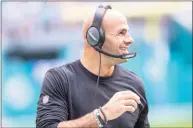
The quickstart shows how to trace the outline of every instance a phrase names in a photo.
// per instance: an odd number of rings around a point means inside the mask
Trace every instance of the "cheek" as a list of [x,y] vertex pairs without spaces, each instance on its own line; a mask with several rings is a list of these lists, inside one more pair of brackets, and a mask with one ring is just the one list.
[[122,42],[122,39],[118,37],[119,38],[116,38],[114,42],[115,48],[119,50],[120,46]]
[[117,41],[113,40],[110,41],[104,45],[104,48],[109,51],[113,51],[111,52],[117,51],[117,50],[119,47],[119,43]]
[[110,38],[106,38],[104,44],[103,45],[103,49],[109,51],[118,51],[119,49],[119,47],[121,43],[121,38],[116,38],[110,37],[112,38],[108,37]]

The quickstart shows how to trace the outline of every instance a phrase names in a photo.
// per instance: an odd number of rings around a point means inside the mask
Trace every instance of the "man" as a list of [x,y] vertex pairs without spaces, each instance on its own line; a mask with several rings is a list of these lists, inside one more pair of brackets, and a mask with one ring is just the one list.
[[[129,55],[128,48],[133,42],[132,38],[129,34],[128,26],[126,17],[120,13],[106,6],[104,7],[100,6],[96,15],[94,14],[89,15],[85,20],[83,26],[84,54],[81,59],[71,63],[51,69],[46,73],[38,103],[36,122],[36,128],[61,128],[70,127],[68,128],[77,127],[100,127],[123,128],[140,128],[149,127],[148,116],[148,104],[141,79],[134,73],[124,69],[117,64],[123,63],[128,61],[128,57],[113,57],[110,55],[98,54],[99,50],[95,47],[93,42],[100,43],[101,39],[97,35],[95,29],[90,29],[92,25],[97,26],[96,22],[100,21],[100,15],[102,14],[100,26],[104,30],[105,34],[104,41],[100,48],[104,51],[116,55]],[[98,76],[98,75],[100,76],[100,81]]]

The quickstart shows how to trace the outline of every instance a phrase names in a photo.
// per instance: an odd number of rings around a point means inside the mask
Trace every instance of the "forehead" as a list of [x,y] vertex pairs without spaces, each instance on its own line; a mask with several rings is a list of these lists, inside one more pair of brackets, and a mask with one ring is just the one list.
[[110,19],[106,19],[106,22],[104,22],[104,27],[105,27],[107,31],[116,32],[122,29],[124,29],[128,30],[129,28],[126,17],[124,16],[119,16],[121,15],[113,17]]

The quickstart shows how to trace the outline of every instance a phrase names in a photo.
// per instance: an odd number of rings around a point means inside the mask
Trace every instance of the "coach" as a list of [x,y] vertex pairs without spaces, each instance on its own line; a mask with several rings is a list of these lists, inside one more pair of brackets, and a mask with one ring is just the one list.
[[128,52],[128,48],[133,42],[131,35],[130,36],[126,17],[122,14],[112,9],[110,5],[106,6],[101,5],[97,8],[96,12],[88,16],[85,20],[83,26],[84,52],[82,58],[73,62],[48,70],[45,76],[41,90],[41,92],[38,103],[36,121],[36,128],[58,128],[93,127],[124,128],[143,128],[150,127],[148,119],[148,104],[144,88],[142,81],[135,73],[125,69],[118,64],[120,64],[128,61],[129,58],[135,57],[136,53],[132,53]]

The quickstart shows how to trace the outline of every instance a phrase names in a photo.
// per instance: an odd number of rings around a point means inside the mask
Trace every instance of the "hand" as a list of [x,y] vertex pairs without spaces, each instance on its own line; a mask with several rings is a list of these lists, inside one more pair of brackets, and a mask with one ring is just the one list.
[[131,91],[122,91],[115,93],[113,96],[102,108],[106,116],[107,120],[112,120],[117,118],[123,114],[123,113],[127,111],[132,112],[134,112],[138,105],[137,104],[137,103],[140,104],[140,97],[138,95]]

